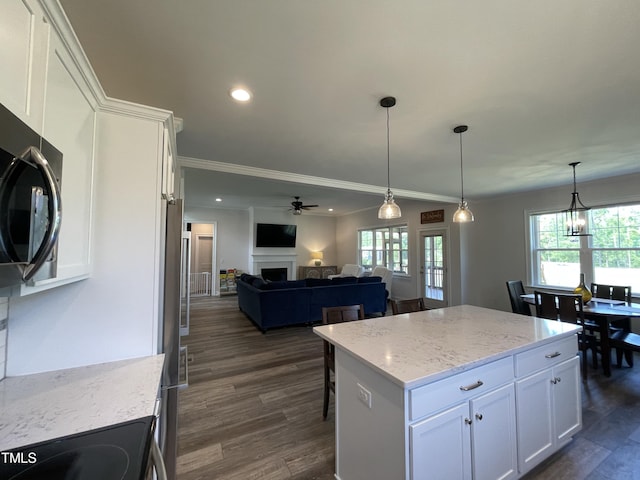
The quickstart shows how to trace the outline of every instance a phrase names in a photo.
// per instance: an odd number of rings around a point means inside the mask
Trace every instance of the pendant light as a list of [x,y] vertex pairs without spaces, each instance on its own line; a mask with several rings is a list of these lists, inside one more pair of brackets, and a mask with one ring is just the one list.
[[587,232],[587,212],[591,209],[582,203],[576,188],[576,182],[575,167],[582,162],[574,162],[569,164],[573,169],[573,191],[570,205],[568,209],[564,210],[566,222],[566,232],[565,236],[590,236]]
[[468,130],[468,126],[464,125],[460,125],[453,129],[453,133],[459,134],[460,142],[460,156],[461,200],[457,209],[453,216],[453,222],[458,223],[474,222],[474,216],[472,212],[468,207],[467,201],[464,198],[463,168],[462,141],[462,134]]
[[389,108],[395,106],[396,102],[395,97],[385,97],[380,100],[381,106],[387,109],[387,188],[387,192],[385,196],[385,200],[378,212],[378,219],[393,219],[401,217],[401,211],[399,206],[395,202],[390,187],[390,157],[389,112]]

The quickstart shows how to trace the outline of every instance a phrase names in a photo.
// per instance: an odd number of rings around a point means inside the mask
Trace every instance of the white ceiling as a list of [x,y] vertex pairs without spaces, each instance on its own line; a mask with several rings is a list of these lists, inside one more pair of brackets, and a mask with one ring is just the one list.
[[[463,137],[465,195],[470,202],[481,197],[571,183],[570,161],[582,161],[577,170],[578,182],[640,171],[640,3],[636,0],[486,0],[479,2],[452,0],[186,0],[60,0],[108,96],[169,109],[184,120],[184,130],[178,134],[178,154],[184,157],[219,163],[318,177],[321,188],[308,184],[276,182],[272,171],[266,183],[228,173],[204,171],[186,174],[187,204],[214,205],[213,196],[226,195],[223,204],[230,207],[237,201],[287,206],[295,194],[324,208],[350,202],[348,209],[380,205],[386,186],[386,112],[378,103],[383,96],[397,96],[397,105],[390,110],[391,187],[407,196],[441,195],[450,200],[460,195],[459,137],[451,131],[458,124],[470,125]],[[331,191],[328,179],[376,186],[370,195]],[[235,85],[246,85],[255,95],[250,104],[237,104],[227,93]],[[259,194],[268,191],[269,200]]]

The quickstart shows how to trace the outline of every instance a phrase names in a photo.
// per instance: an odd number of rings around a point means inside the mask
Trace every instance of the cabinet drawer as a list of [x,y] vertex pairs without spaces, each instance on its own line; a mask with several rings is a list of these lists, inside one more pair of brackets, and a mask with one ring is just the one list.
[[546,368],[553,366],[563,361],[570,359],[578,353],[577,337],[574,335],[549,344],[538,347],[516,355],[515,368],[517,377],[523,377],[540,370]]
[[464,401],[485,393],[501,385],[514,380],[514,374],[513,357],[508,357],[503,359],[484,365],[439,381],[411,390],[409,396],[410,420],[415,420],[443,409],[458,402]]

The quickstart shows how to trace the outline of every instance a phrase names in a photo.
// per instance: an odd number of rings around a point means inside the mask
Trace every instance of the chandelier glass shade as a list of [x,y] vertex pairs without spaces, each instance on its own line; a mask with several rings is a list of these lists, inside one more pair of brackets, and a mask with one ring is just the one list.
[[454,128],[452,132],[459,134],[460,148],[460,168],[461,190],[461,198],[458,207],[453,216],[453,223],[466,223],[474,221],[474,216],[472,212],[469,208],[467,202],[464,198],[463,166],[462,141],[462,134],[468,130],[468,126],[464,125],[461,125]]
[[387,109],[387,192],[385,196],[385,200],[379,209],[378,214],[378,219],[393,219],[401,217],[401,211],[399,206],[395,203],[392,192],[390,188],[390,143],[389,112],[389,108],[393,107],[396,103],[395,97],[386,97],[380,100],[380,105]]
[[569,164],[573,169],[573,189],[571,201],[569,208],[564,211],[566,226],[566,232],[565,236],[589,236],[587,219],[590,208],[585,206],[580,199],[576,186],[575,167],[581,163],[579,162],[574,162]]

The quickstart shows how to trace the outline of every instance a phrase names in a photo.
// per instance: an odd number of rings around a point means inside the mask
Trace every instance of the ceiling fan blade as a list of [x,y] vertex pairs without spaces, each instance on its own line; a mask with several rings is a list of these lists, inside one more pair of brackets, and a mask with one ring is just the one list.
[[317,207],[320,205],[303,205],[299,208],[306,209],[308,209]]

